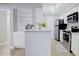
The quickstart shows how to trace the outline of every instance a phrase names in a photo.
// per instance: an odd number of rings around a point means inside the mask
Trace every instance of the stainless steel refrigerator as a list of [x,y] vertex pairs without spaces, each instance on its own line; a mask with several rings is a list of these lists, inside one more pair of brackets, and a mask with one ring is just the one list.
[[55,24],[55,39],[59,41],[60,41],[60,30],[64,30],[66,25],[65,23],[64,25],[64,19],[56,19]]

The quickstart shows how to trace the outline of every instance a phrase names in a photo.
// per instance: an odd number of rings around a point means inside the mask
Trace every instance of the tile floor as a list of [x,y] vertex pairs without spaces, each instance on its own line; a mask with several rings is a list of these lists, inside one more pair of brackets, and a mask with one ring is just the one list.
[[52,46],[51,50],[52,48],[51,55],[54,56],[73,56],[70,52],[66,51],[67,52],[61,52],[58,50],[56,44],[57,46],[58,41],[57,41],[54,39],[52,39],[51,43],[52,41]]
[[15,49],[11,50],[11,56],[24,56],[25,55],[25,51],[24,48],[13,48]]

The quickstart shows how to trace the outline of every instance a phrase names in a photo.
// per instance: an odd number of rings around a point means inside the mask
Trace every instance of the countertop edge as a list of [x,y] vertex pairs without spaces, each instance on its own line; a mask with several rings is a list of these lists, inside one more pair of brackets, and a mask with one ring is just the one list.
[[52,30],[25,30],[25,32],[50,32]]

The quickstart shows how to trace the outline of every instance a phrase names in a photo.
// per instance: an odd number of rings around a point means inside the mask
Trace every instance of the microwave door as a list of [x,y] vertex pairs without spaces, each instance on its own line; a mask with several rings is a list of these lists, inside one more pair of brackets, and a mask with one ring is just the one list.
[[74,22],[78,21],[77,17],[76,16],[78,15],[73,15],[73,20]]
[[73,17],[71,16],[67,18],[68,20],[68,22],[72,22],[73,21]]

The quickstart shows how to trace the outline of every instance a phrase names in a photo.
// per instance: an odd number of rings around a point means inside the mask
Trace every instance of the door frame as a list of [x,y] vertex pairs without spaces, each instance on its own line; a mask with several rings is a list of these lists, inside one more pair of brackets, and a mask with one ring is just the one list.
[[0,11],[5,11],[7,14],[7,25],[6,23],[7,27],[6,26],[7,30],[7,39],[9,40],[1,44],[0,45],[5,45],[3,44],[9,43],[10,45],[9,45],[11,48],[11,43],[10,44],[11,40],[12,37],[11,32],[12,34],[11,27],[12,29],[11,20],[12,22],[11,17],[11,10],[6,8],[7,9],[1,8],[0,7]]

